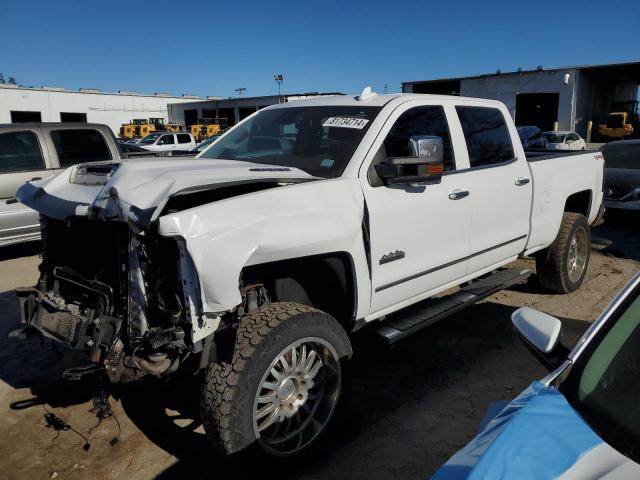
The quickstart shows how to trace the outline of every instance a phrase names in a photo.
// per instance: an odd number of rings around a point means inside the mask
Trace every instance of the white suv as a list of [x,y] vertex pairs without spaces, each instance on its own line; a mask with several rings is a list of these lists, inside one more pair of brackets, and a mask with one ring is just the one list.
[[196,146],[196,142],[193,136],[189,133],[174,133],[154,132],[141,139],[137,144],[138,145],[150,151],[163,151],[184,150],[188,150]]

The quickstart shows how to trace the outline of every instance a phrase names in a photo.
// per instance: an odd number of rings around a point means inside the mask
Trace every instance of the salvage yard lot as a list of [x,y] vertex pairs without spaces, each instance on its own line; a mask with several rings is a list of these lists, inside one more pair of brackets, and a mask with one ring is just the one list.
[[[593,254],[586,281],[578,291],[568,295],[548,294],[540,289],[532,276],[526,284],[511,287],[380,354],[379,343],[372,342],[366,329],[353,340],[357,343],[352,396],[345,419],[318,453],[294,465],[278,468],[278,478],[339,479],[427,478],[455,451],[469,442],[491,401],[512,398],[527,384],[546,373],[517,338],[510,325],[510,314],[517,306],[530,306],[563,318],[567,342],[572,343],[640,267],[640,229],[637,215],[607,215],[605,224],[593,231]],[[94,389],[92,383],[65,383],[60,376],[65,368],[86,362],[84,356],[33,338],[21,342],[6,335],[18,325],[18,304],[12,288],[33,284],[37,273],[37,244],[0,249],[0,454],[0,479],[47,478],[71,479],[88,478],[182,479],[187,478],[229,478],[218,459],[209,454],[198,416],[198,382],[191,378],[175,379],[168,383],[146,381],[117,387],[112,402],[115,415],[98,425],[90,401]],[[268,479],[276,471],[259,464],[256,473]],[[520,263],[534,267],[529,259]]]

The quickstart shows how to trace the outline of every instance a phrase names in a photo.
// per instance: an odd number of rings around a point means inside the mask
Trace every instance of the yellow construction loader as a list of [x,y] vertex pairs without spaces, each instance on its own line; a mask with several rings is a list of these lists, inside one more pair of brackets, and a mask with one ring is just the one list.
[[198,142],[203,141],[212,136],[222,134],[227,128],[227,118],[200,118],[197,124],[191,125],[190,132]]
[[165,129],[166,131],[176,133],[184,131],[184,125],[177,123],[169,123],[165,124]]
[[604,124],[599,125],[598,131],[601,136],[618,139],[632,136],[636,137],[640,136],[640,121],[638,111],[638,101],[629,101],[627,102],[619,102],[614,105],[614,111],[609,113]]
[[136,137],[136,125],[130,122],[131,123],[122,124],[120,128],[120,136],[121,138],[132,139]]

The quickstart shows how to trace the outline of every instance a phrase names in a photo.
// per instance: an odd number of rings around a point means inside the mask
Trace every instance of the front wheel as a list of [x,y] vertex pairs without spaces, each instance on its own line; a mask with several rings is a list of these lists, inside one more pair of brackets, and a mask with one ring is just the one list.
[[277,457],[297,455],[307,449],[327,430],[340,399],[345,378],[341,361],[351,356],[352,351],[347,334],[338,322],[327,314],[311,307],[294,303],[272,303],[241,318],[232,362],[228,364],[214,363],[207,372],[201,398],[201,411],[203,423],[209,439],[220,452],[229,455],[256,445],[263,453]]
[[557,237],[549,248],[539,252],[536,256],[536,264],[537,274],[540,284],[547,289],[562,293],[568,293],[574,291],[580,287],[586,275],[590,256],[590,244],[591,240],[589,224],[583,214],[566,212],[563,217]]

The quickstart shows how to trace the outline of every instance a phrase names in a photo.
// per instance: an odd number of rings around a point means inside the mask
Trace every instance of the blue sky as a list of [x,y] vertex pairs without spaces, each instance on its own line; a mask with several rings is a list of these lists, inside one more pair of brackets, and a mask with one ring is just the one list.
[[109,91],[132,90],[145,93],[164,92],[235,96],[237,87],[245,87],[247,96],[277,93],[273,74],[284,74],[283,92],[331,91],[358,92],[368,83],[381,93],[386,83],[390,91],[399,91],[401,81],[515,70],[519,67],[528,68],[640,60],[640,0],[617,0],[608,14],[607,2],[587,0],[577,1],[398,1],[243,1],[153,2],[0,0],[0,72],[27,86],[91,87]]

